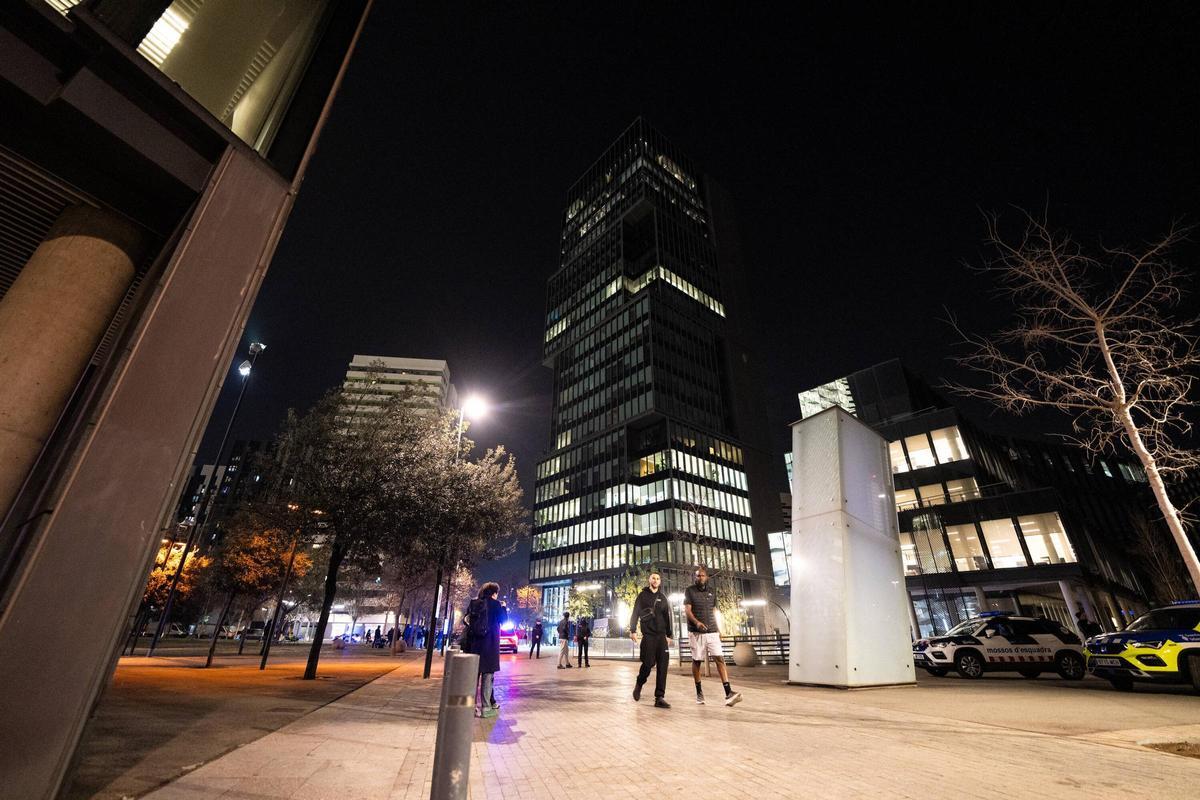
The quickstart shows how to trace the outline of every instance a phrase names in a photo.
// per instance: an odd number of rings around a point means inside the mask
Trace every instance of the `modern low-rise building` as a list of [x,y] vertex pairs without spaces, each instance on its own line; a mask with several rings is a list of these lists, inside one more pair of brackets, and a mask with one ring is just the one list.
[[1143,471],[1131,458],[1095,457],[1078,448],[1047,440],[999,435],[971,422],[960,410],[893,359],[799,394],[805,416],[836,403],[856,415],[889,441],[906,581],[911,599],[914,633],[921,636],[942,632],[971,615],[987,610],[1041,614],[1070,627],[1079,608],[1108,629],[1121,627],[1144,609],[1155,589],[1132,554],[1138,519],[1154,506]]
[[358,413],[368,413],[383,406],[393,396],[403,394],[408,398],[406,402],[414,408],[446,409],[458,407],[457,390],[450,380],[449,366],[445,360],[355,354],[348,367],[343,387],[354,399]]

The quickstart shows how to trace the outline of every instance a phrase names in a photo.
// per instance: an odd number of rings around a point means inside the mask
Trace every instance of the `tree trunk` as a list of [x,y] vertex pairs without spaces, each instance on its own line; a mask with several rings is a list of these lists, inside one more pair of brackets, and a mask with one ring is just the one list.
[[1147,474],[1150,487],[1183,559],[1196,591],[1200,593],[1200,560],[1185,531],[1178,511],[1170,499],[1154,458],[1145,446],[1138,429],[1128,409],[1121,408],[1120,418],[1133,449]]
[[229,611],[236,596],[234,592],[230,592],[218,620],[213,633],[205,665],[205,668],[210,667],[213,660],[218,639],[222,628]]
[[345,549],[339,536],[335,536],[330,555],[330,559],[327,573],[321,610],[314,635],[314,640],[311,647],[303,679],[308,680],[315,679],[323,640],[328,623],[331,609],[337,592],[337,577],[339,568],[345,554]]
[[439,562],[433,590],[433,600],[431,606],[431,613],[426,638],[426,653],[423,671],[423,678],[429,678],[431,670],[432,660],[435,638],[436,616],[438,601],[438,594],[441,584],[443,569]]
[[391,653],[393,656],[397,654],[400,640],[403,630],[400,621],[403,604],[408,591],[402,592],[394,613],[394,634],[391,641]]

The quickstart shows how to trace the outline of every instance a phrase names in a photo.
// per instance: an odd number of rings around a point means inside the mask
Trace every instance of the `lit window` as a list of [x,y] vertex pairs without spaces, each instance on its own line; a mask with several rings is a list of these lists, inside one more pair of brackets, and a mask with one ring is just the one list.
[[899,441],[889,442],[889,453],[893,473],[902,473],[908,471],[908,465],[903,452],[901,443]]
[[930,432],[938,459],[942,463],[968,459],[970,457],[957,427],[953,426]]
[[983,521],[981,525],[994,566],[998,568],[1025,567],[1027,563],[1011,519],[1006,518],[1002,519]]
[[1032,560],[1034,564],[1050,564],[1073,563],[1077,560],[1072,546],[1065,532],[1058,513],[1046,513],[1019,517],[1018,521]]
[[918,487],[918,491],[921,499],[922,505],[940,505],[946,503],[946,496],[941,484],[933,484]]
[[906,437],[904,441],[909,457],[912,469],[916,470],[937,465],[926,434],[922,434]]
[[908,575],[919,575],[921,572],[916,550],[916,546],[911,532],[902,531],[900,534],[901,550],[905,574]]
[[958,502],[964,500],[977,499],[980,495],[977,484],[974,478],[967,478],[946,481],[948,492],[948,498],[949,502]]
[[916,507],[918,504],[915,490],[909,489],[896,489],[895,496],[896,507],[898,511]]
[[965,525],[946,525],[946,533],[950,544],[956,567],[961,571],[970,571],[987,569],[989,565],[974,524]]

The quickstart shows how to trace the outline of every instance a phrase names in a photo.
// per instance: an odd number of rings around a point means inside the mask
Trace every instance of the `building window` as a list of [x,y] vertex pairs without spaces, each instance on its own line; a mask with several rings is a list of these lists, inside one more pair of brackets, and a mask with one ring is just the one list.
[[1058,514],[1054,512],[1019,517],[1018,521],[1032,560],[1034,564],[1050,564],[1073,563],[1077,561],[1073,548],[1065,532]]
[[995,568],[1026,567],[1027,563],[1011,519],[1010,518],[991,520],[981,522],[981,526]]
[[940,483],[917,487],[921,499],[922,505],[940,505],[946,503],[946,498],[945,491]]
[[946,532],[951,548],[955,563],[959,571],[970,571],[988,569],[988,562],[974,524],[965,525],[946,525]]
[[918,503],[915,490],[909,489],[899,489],[895,491],[895,497],[896,507],[898,511],[916,507]]
[[962,439],[957,425],[930,432],[938,460],[942,463],[969,459],[969,454]]
[[251,3],[204,3],[200,0],[175,0],[164,12],[139,45],[138,52],[175,82],[241,139],[262,154],[267,152],[289,105],[318,37],[328,0],[296,3],[279,0],[261,0]]
[[889,443],[889,453],[893,473],[903,473],[909,471],[908,465],[900,441],[894,441]]
[[948,498],[949,502],[957,502],[965,500],[976,499],[980,497],[980,495],[977,484],[974,478],[963,478],[965,479],[948,480],[946,484],[948,491]]
[[905,575],[920,575],[921,571],[916,549],[916,545],[913,536],[912,532],[901,531],[900,535],[901,551]]
[[933,450],[925,433],[906,437],[904,443],[907,450],[912,469],[916,470],[936,465]]

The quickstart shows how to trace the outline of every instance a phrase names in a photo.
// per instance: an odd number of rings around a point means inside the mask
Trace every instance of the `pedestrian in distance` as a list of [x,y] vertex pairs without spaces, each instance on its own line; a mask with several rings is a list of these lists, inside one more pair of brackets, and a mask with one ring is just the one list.
[[576,660],[580,667],[586,667],[590,668],[589,649],[589,643],[591,632],[590,624],[587,619],[580,619],[576,627],[576,638],[578,646]]
[[706,659],[712,659],[716,666],[724,689],[726,706],[732,706],[741,701],[741,693],[731,690],[718,627],[715,615],[716,593],[709,581],[706,568],[702,566],[695,571],[696,582],[684,591],[684,607],[687,623],[697,704],[705,704],[701,681],[701,667]]
[[479,692],[477,706],[479,716],[487,718],[496,716],[500,708],[495,699],[494,688],[495,673],[499,671],[500,657],[500,630],[507,617],[506,609],[496,599],[500,586],[494,582],[487,582],[481,586],[477,598],[471,601],[464,615],[464,632],[462,638],[462,652],[478,655],[479,659]]
[[560,654],[557,669],[572,668],[569,649],[570,641],[570,613],[565,611],[557,627],[558,640],[560,644]]
[[634,701],[640,701],[642,689],[652,669],[656,671],[655,698],[654,707],[666,709],[671,707],[665,700],[665,692],[672,642],[672,624],[670,603],[661,589],[661,575],[656,572],[650,574],[647,586],[642,589],[635,601],[629,625],[630,637],[634,642],[638,642],[638,630],[640,625],[641,637],[639,654],[641,663],[633,693]]
[[543,624],[541,620],[537,620],[533,626],[530,637],[530,660],[534,657],[534,650],[537,649],[537,656],[540,660],[540,647],[543,637]]

